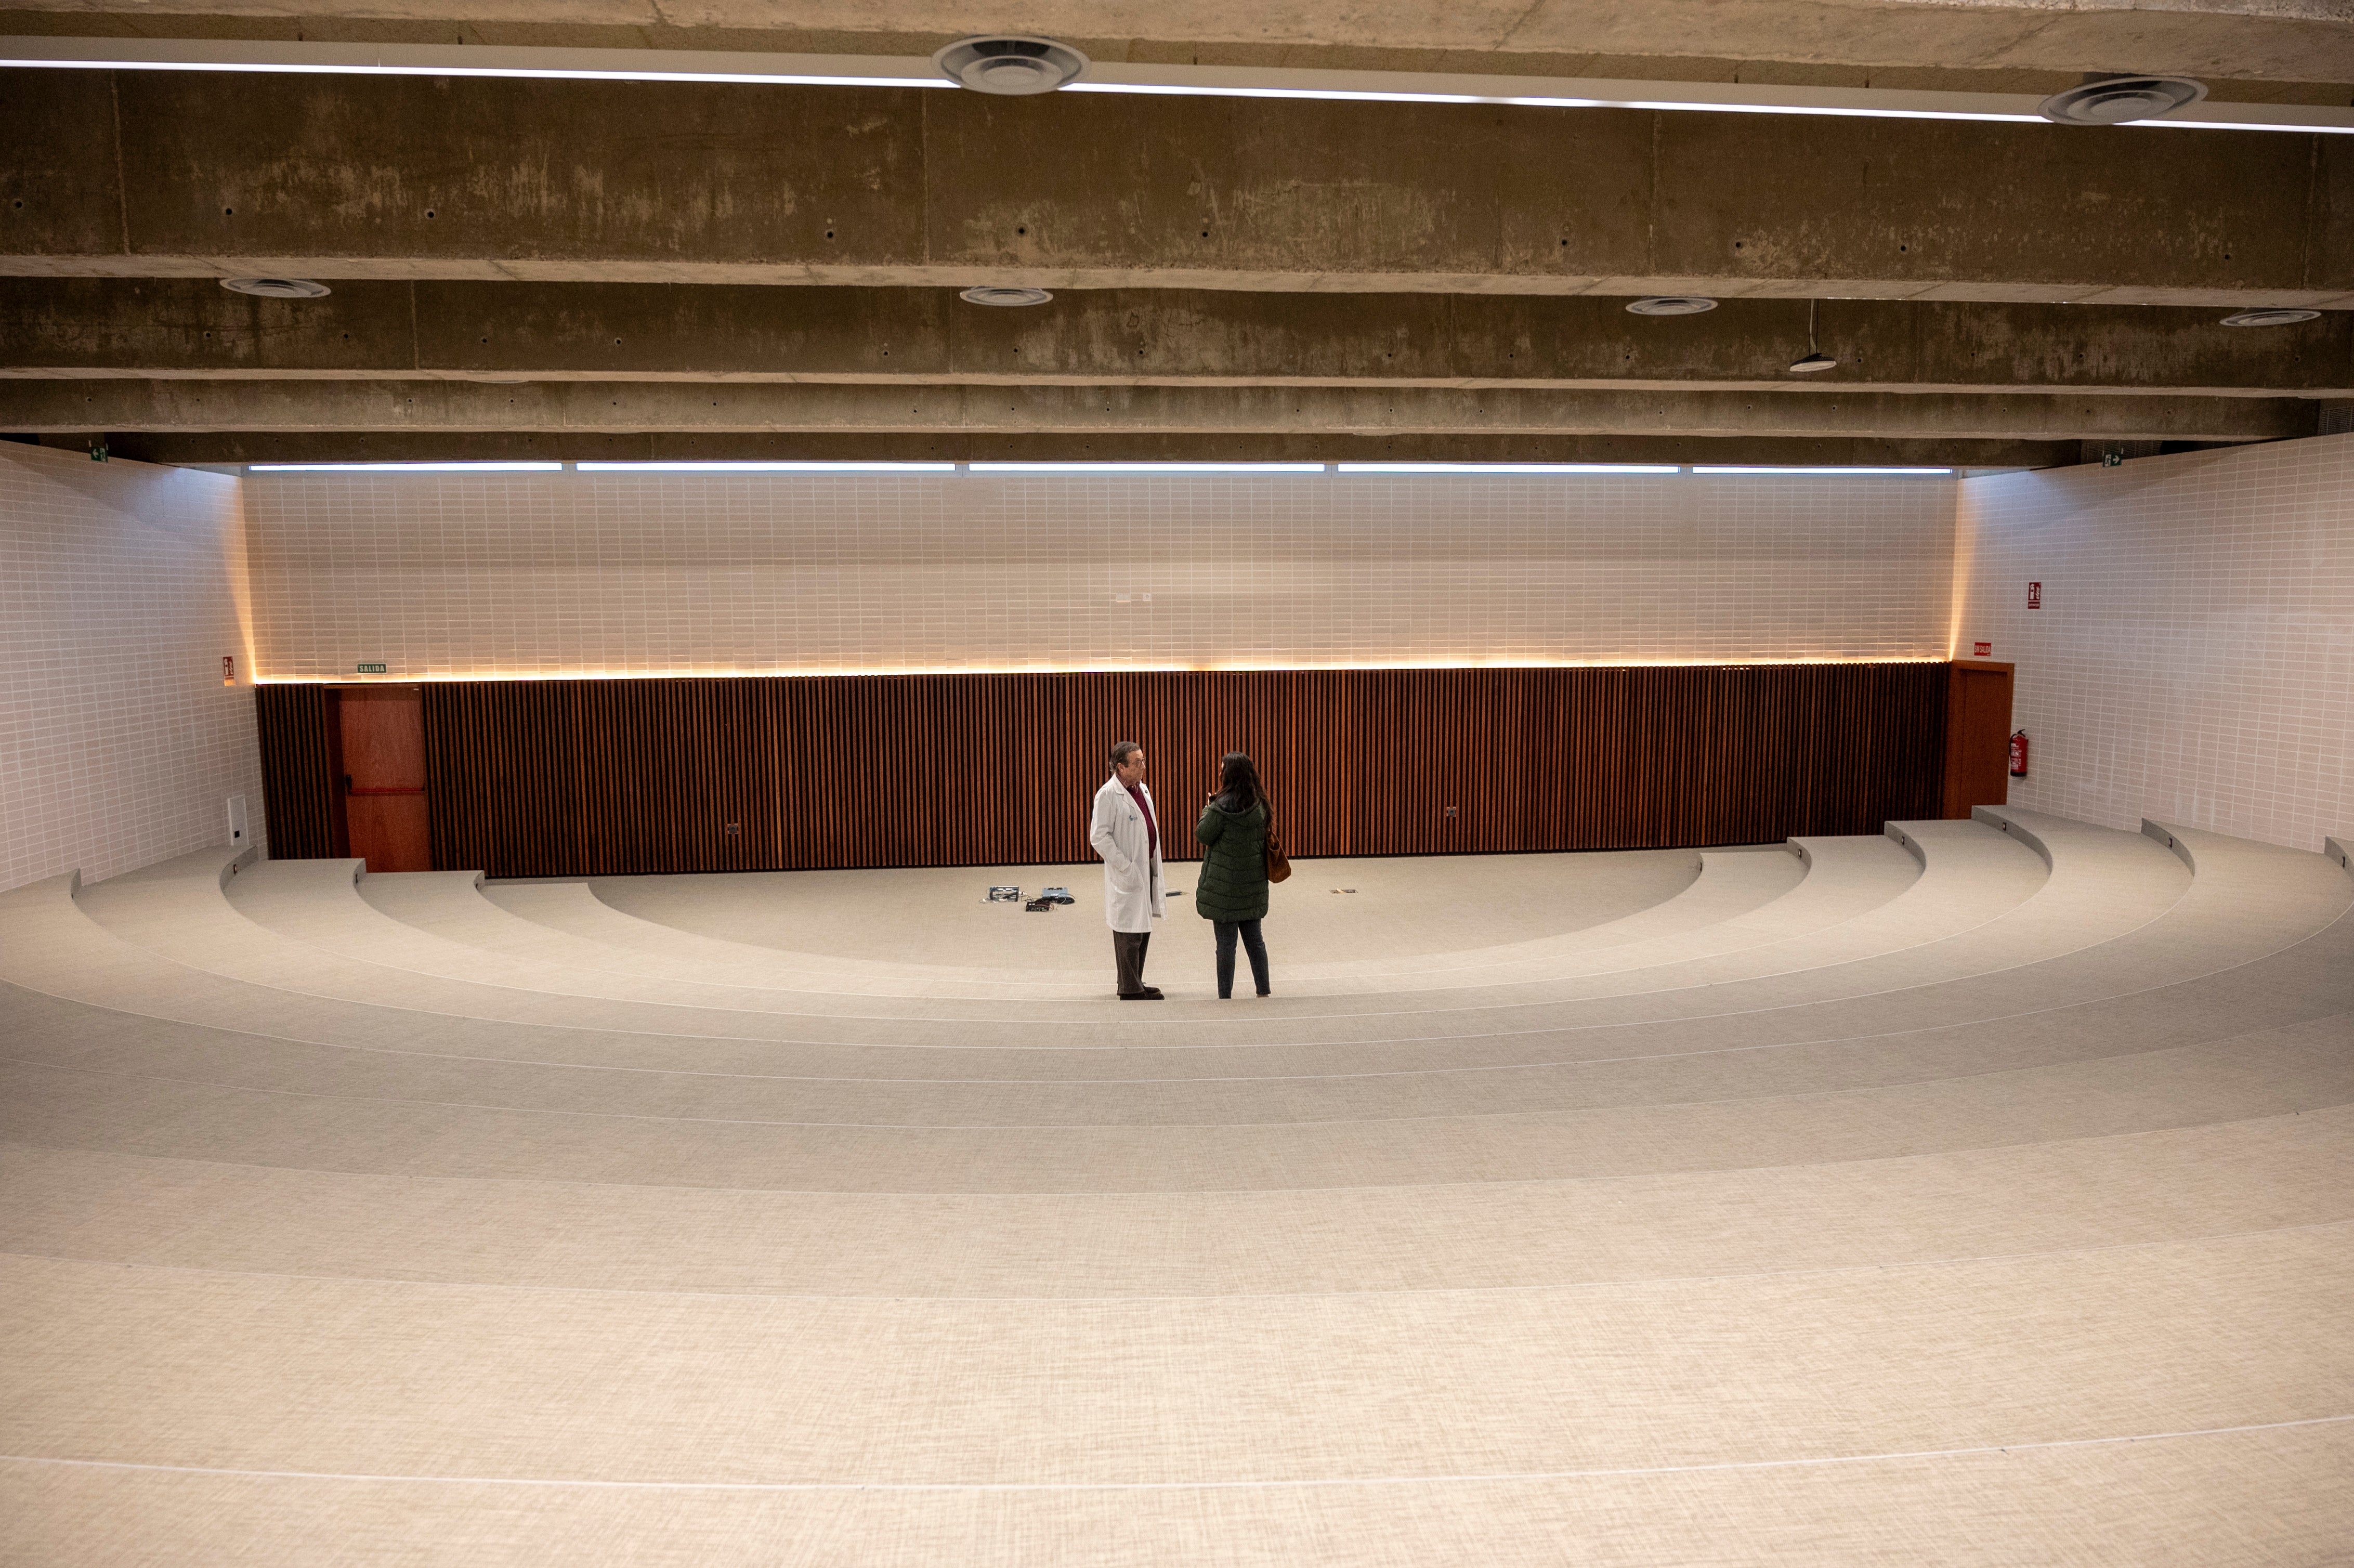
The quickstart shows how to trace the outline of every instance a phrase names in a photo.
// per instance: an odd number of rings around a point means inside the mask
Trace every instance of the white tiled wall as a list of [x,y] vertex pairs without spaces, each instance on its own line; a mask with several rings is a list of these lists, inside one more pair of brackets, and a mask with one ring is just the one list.
[[1335,664],[1374,662],[1740,660],[1946,654],[1955,483],[1949,480],[1581,476],[567,474],[256,474],[246,482],[261,669],[273,677],[349,676],[360,662],[384,662],[390,675]]
[[[251,840],[262,840],[263,817],[249,647],[238,604],[241,577],[238,480],[122,461],[97,464],[80,454],[0,443],[0,889],[79,868],[91,881],[227,839],[226,797],[246,795]],[[236,657],[239,686],[221,686],[220,659]]]
[[[2031,737],[2031,775],[2012,781],[2013,802],[2091,821],[2132,827],[2144,816],[2306,849],[2354,828],[2354,435],[1963,482],[1957,562],[1961,651],[1987,640],[1995,658],[2018,662],[2015,723]],[[2029,583],[2041,583],[2041,609],[2026,609]]]
[[[263,475],[233,480],[0,445],[0,687],[8,747],[0,761],[0,887],[79,866],[93,879],[224,838],[222,797],[243,791],[262,832],[250,691],[218,686],[222,653],[250,664],[238,605],[240,550],[248,550],[257,655],[266,674],[335,678],[376,660],[393,676],[613,673],[1936,657],[1981,639],[2020,667],[2018,719],[2036,748],[2016,802],[2128,827],[2144,814],[2309,848],[2354,819],[2354,436],[1964,482],[1733,477],[1213,475]],[[2043,584],[2043,609],[2025,609],[2027,583]]]

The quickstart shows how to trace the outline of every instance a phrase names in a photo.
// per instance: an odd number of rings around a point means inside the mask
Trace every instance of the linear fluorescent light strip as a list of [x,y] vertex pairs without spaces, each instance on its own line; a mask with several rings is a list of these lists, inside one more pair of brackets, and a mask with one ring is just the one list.
[[249,472],[478,472],[561,471],[563,465],[560,461],[466,461],[437,462],[413,462],[283,463],[249,463]]
[[[396,46],[19,37],[0,38],[0,67],[608,80],[755,85],[938,89],[957,87],[924,59],[907,58],[459,46]],[[2032,95],[1221,67],[1161,66],[1098,62],[1064,92],[1556,108],[1596,108],[2045,124]],[[2128,122],[2142,126],[2354,134],[2354,110],[2318,106],[2214,102],[2196,105],[2193,117],[2171,116]]]
[[2038,111],[1884,107],[1607,95],[1573,96],[1327,88],[1299,86],[1264,87],[1102,81],[1082,79],[1057,90],[1109,94],[1553,108],[1599,108],[2030,123],[2048,123]]
[[953,472],[956,466],[953,461],[580,461],[575,466],[582,472],[669,472],[690,473],[790,472],[853,473],[861,472]]
[[975,461],[967,465],[972,472],[1173,474],[1209,473],[1320,473],[1325,471],[1323,463],[1252,463],[1114,461]]
[[1681,471],[1679,465],[1583,463],[1365,462],[1341,462],[1337,467],[1342,474],[1622,474],[1674,475]]
[[1819,476],[1859,477],[1872,476],[1950,476],[1955,471],[1942,467],[1877,467],[1727,465],[1694,465],[1692,472],[1697,475]]

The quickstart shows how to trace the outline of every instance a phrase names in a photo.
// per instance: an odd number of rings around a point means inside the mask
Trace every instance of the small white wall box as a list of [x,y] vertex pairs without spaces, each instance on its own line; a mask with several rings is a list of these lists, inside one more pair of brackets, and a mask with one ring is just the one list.
[[243,794],[227,796],[227,807],[231,847],[241,848],[249,844],[247,800]]

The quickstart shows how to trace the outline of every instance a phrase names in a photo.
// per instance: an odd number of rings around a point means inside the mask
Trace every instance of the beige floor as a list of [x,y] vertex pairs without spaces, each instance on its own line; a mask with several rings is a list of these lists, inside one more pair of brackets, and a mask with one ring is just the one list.
[[[196,855],[84,889],[62,878],[0,896],[0,1552],[7,1563],[2347,1563],[2354,1513],[2354,879],[2335,860],[2179,830],[2138,835],[2006,811],[1779,849],[1303,863],[1269,916],[1278,995],[1219,1002],[1208,988],[1208,928],[1176,899],[1151,969],[1172,1001],[1117,1003],[1086,867],[509,883]],[[1081,904],[1040,916],[981,902],[991,881],[1068,885]]]

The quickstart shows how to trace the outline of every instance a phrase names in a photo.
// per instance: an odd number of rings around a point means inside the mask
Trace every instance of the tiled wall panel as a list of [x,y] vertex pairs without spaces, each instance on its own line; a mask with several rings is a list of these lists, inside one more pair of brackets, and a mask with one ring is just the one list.
[[[2018,666],[2014,723],[2031,737],[2031,774],[2011,783],[2012,802],[2095,821],[2132,827],[2144,816],[2306,849],[2354,827],[2354,435],[1967,481],[1961,487],[1958,567],[1960,652],[1980,640]],[[2028,609],[2029,584],[2041,583],[2041,609]]]
[[[265,837],[248,644],[238,605],[242,574],[238,481],[223,476],[120,461],[96,465],[80,454],[0,443],[0,888],[79,869],[91,881],[228,839],[226,797],[246,794],[251,839]],[[239,686],[221,685],[220,659],[236,657]]]
[[969,669],[1288,667],[1376,663],[1714,661],[1946,656],[1955,483],[1947,480],[1588,476],[567,474],[256,474],[246,482],[262,667],[272,677],[348,677],[361,662],[383,662],[389,675],[876,672]]

